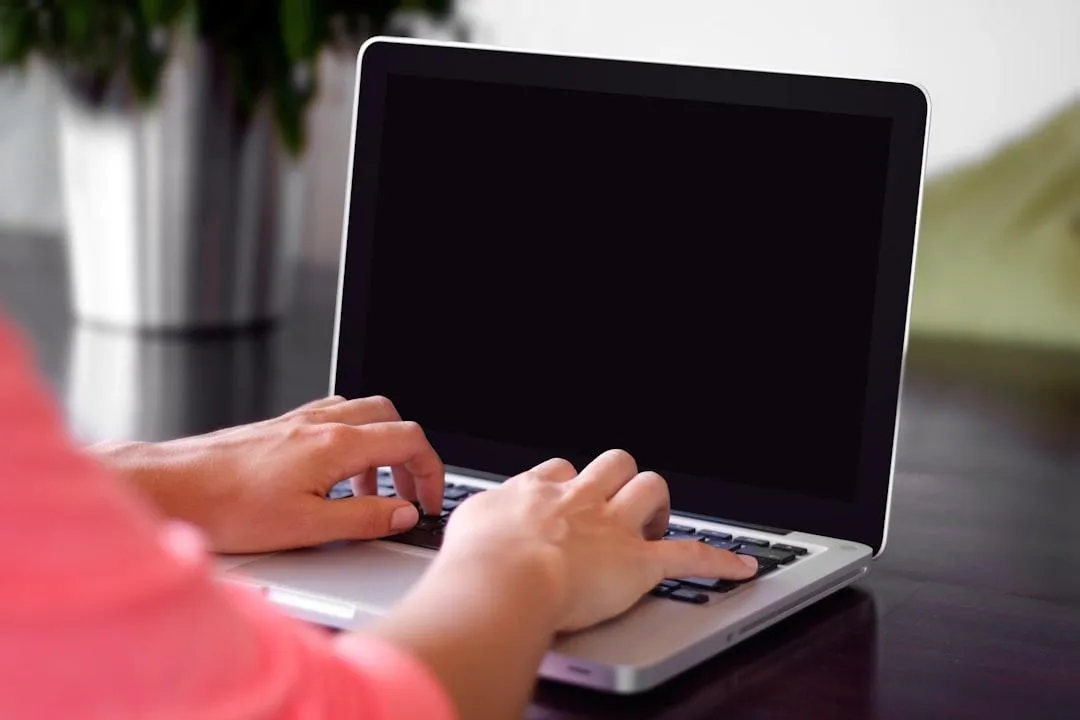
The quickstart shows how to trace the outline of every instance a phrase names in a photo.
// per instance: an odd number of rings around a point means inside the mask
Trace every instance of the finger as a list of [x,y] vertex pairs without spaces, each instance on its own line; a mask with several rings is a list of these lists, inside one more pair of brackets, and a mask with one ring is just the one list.
[[386,397],[377,396],[342,401],[310,408],[304,413],[305,418],[310,422],[341,423],[353,425],[362,425],[380,422],[393,422],[402,420],[399,413],[391,402]]
[[369,496],[348,498],[332,501],[314,498],[306,509],[304,528],[306,537],[302,544],[307,545],[320,544],[337,540],[353,540],[374,539],[406,531],[415,525],[419,517],[418,511],[410,502],[397,498]]
[[665,578],[692,577],[718,578],[740,580],[752,577],[757,572],[757,562],[754,558],[711,547],[707,544],[696,540],[662,540],[649,543],[651,551],[658,560]]
[[636,475],[611,498],[610,509],[620,518],[633,528],[641,530],[644,538],[651,540],[658,539],[663,536],[667,529],[670,512],[670,499],[668,486],[664,478],[655,472],[647,471]]
[[314,400],[298,407],[292,412],[299,413],[345,402],[345,398],[339,395],[332,395]]
[[372,467],[362,473],[351,478],[351,484],[354,496],[360,497],[373,496],[378,495],[378,468]]
[[555,482],[563,482],[572,479],[577,476],[577,471],[573,464],[566,460],[561,458],[552,458],[532,468],[528,473],[534,476],[547,480]]
[[[401,497],[413,503],[418,502],[417,486],[415,478],[409,470],[403,466],[398,465],[391,468],[392,472],[393,481],[396,493]],[[427,510],[426,504],[424,509]]]
[[[428,514],[437,514],[441,512],[445,475],[443,463],[431,446],[419,425],[414,422],[404,421],[354,426],[346,424],[325,424],[314,427],[313,432],[322,439],[324,460],[341,478],[357,475],[373,467],[386,466],[403,468],[410,475],[417,497]],[[394,482],[403,498],[408,500],[408,488],[398,485],[399,479],[396,474]]]
[[[328,422],[361,425],[383,422],[401,421],[400,415],[390,400],[381,395],[351,400],[340,399],[340,402],[314,408],[315,412],[308,413],[308,420],[314,422]],[[393,470],[395,490],[399,496],[411,502],[417,502],[417,493],[415,480],[407,469],[396,466]],[[359,483],[354,481],[354,490],[359,495],[377,495],[377,478],[369,485],[365,474]],[[365,491],[368,487],[372,488],[369,492]]]
[[599,456],[580,473],[575,481],[584,489],[601,495],[608,500],[638,472],[636,461],[626,450],[609,450]]

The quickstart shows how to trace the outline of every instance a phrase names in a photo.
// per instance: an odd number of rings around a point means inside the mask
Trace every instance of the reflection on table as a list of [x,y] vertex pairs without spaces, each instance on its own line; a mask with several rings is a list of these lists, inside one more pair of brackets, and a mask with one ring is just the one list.
[[272,412],[275,367],[271,332],[261,331],[202,337],[147,335],[85,325],[73,327],[68,357],[67,405],[72,428],[84,442],[120,439],[159,441],[266,418]]

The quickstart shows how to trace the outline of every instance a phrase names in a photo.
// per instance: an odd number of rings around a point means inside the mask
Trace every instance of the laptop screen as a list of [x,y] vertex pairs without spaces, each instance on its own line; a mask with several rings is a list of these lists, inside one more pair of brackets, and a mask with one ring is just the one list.
[[527,469],[527,463],[561,455],[581,466],[607,448],[625,448],[643,469],[836,501],[851,502],[857,490],[869,349],[892,122],[891,118],[396,74],[386,77],[362,362],[337,371],[357,378],[350,395],[386,394],[406,418],[421,422],[437,446],[458,437],[480,447],[516,448],[517,468],[473,458],[471,469],[507,474]]

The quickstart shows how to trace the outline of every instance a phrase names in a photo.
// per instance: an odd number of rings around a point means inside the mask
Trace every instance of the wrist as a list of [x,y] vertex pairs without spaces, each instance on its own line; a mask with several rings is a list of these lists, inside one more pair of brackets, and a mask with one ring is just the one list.
[[369,630],[412,654],[436,675],[462,717],[520,717],[534,684],[538,667],[556,635],[560,617],[559,574],[544,552],[500,552],[498,544],[493,551],[444,545],[426,574],[389,615]]
[[458,586],[465,585],[486,589],[491,602],[520,621],[524,620],[550,638],[554,636],[560,625],[562,610],[566,603],[564,589],[566,585],[562,563],[557,552],[552,548],[541,546],[526,549],[519,545],[512,551],[506,551],[506,544],[494,543],[484,548],[455,548],[452,543],[441,550],[426,578],[440,587],[451,584]]

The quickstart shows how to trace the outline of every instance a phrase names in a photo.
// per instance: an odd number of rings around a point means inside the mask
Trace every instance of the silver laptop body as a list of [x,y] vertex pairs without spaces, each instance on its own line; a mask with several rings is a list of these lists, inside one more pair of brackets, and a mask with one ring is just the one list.
[[[702,591],[708,600],[701,605],[648,594],[626,614],[594,628],[558,638],[541,665],[542,677],[610,692],[633,693],[653,687],[862,577],[885,545],[903,359],[928,119],[928,102],[923,91],[909,84],[689,67],[615,59],[546,54],[467,45],[376,38],[360,50],[348,199],[344,227],[331,391],[349,397],[383,393],[353,381],[350,368],[363,365],[363,341],[354,339],[357,284],[372,293],[370,277],[360,280],[372,256],[352,255],[384,240],[372,215],[380,180],[365,170],[380,161],[378,136],[404,124],[386,108],[407,92],[386,87],[398,77],[444,78],[448,82],[471,82],[469,93],[500,84],[517,87],[545,86],[588,94],[620,94],[769,108],[777,112],[833,112],[837,118],[876,117],[882,155],[880,231],[859,241],[877,245],[869,348],[856,359],[866,372],[863,410],[855,422],[860,439],[849,470],[819,465],[788,430],[767,439],[774,451],[759,456],[762,469],[789,453],[806,455],[806,465],[792,458],[806,490],[794,493],[789,486],[760,488],[715,482],[726,520],[697,500],[705,481],[682,479],[678,457],[654,457],[672,487],[674,526],[797,549],[801,554],[764,576],[723,593]],[[261,588],[268,599],[297,618],[341,629],[361,628],[389,611],[427,567],[436,551],[392,541],[369,541],[264,555],[222,558],[230,579]],[[428,433],[448,464],[447,483],[464,488],[491,488],[518,467],[489,462],[475,446],[459,447],[450,435]],[[846,497],[817,498],[815,488],[846,472],[852,476]],[[728,425],[739,418],[717,421],[717,454],[744,442]],[[833,352],[831,348],[801,345],[791,348],[792,367],[802,367],[800,357]],[[436,126],[439,113],[460,112],[439,102],[435,93],[428,109]],[[440,353],[484,353],[484,348],[443,346]],[[636,135],[643,146],[658,141],[645,127]],[[515,122],[511,100],[491,107],[507,108],[506,123]],[[852,188],[874,182],[870,169]],[[471,96],[452,87],[452,95],[467,104]],[[829,237],[812,228],[815,241],[828,243]],[[743,470],[754,467],[753,457],[741,459]],[[649,122],[662,122],[664,110],[659,108]],[[384,164],[397,157],[382,147]],[[381,259],[371,273],[393,265]],[[477,458],[472,467],[459,464],[461,458]],[[463,212],[482,212],[483,201]],[[410,89],[422,99],[425,85]],[[781,405],[776,418],[791,414]],[[384,191],[393,184],[383,175]],[[742,315],[756,312],[748,303]],[[850,167],[864,168],[856,157]],[[415,198],[420,213],[425,199]]]

